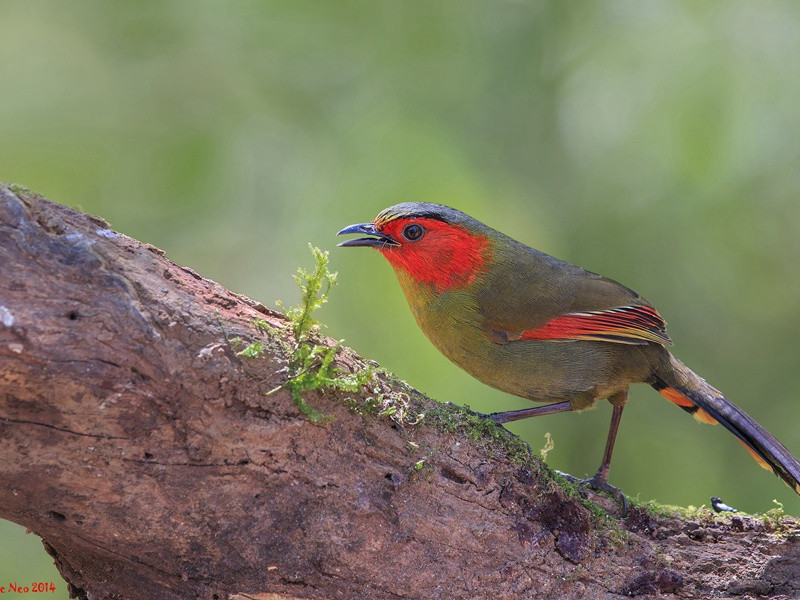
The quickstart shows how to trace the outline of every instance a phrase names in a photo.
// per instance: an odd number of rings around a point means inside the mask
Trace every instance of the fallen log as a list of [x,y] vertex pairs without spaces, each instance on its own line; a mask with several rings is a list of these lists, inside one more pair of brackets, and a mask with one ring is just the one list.
[[[113,231],[105,221],[48,201],[17,186],[0,185],[0,490],[0,515],[39,534],[75,598],[109,599],[348,598],[611,598],[620,596],[707,597],[746,595],[797,597],[800,593],[800,524],[788,518],[763,519],[698,511],[691,515],[661,514],[637,505],[622,519],[612,501],[600,508],[558,479],[513,436],[464,410],[434,402],[329,339],[298,340],[290,319],[168,260],[160,250]],[[292,360],[300,342],[331,349],[330,372],[350,383],[301,390],[294,399]]]

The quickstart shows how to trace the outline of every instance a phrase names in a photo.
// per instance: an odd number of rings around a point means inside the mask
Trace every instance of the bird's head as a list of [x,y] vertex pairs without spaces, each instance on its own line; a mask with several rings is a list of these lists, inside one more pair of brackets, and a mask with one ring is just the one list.
[[338,234],[362,234],[367,236],[348,240],[338,245],[346,247],[363,246],[379,249],[397,271],[402,270],[419,283],[431,285],[439,293],[468,286],[485,270],[490,251],[488,236],[489,228],[460,211],[442,205],[427,203],[403,203],[385,209],[370,223],[355,224],[340,230]]

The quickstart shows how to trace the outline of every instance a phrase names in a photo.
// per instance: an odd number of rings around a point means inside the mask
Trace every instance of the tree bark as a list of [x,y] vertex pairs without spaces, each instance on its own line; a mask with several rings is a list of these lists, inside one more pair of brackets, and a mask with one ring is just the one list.
[[[264,393],[286,382],[286,318],[168,260],[160,250],[112,231],[105,222],[11,186],[0,185],[0,502],[0,515],[39,534],[75,597],[96,599],[363,598],[614,598],[619,596],[706,597],[749,595],[796,597],[800,592],[800,543],[795,542],[798,523],[789,519],[767,522],[744,516],[683,519],[633,508],[626,517],[596,515],[578,496],[564,491],[537,460],[509,456],[510,437],[477,434],[465,413],[439,405],[386,375],[379,375],[358,394],[319,389],[305,394],[308,403],[329,417],[321,424],[310,423],[283,388],[270,396]],[[414,425],[351,410],[369,398],[392,398],[427,416]],[[234,339],[265,340],[266,354],[253,360],[238,355]],[[351,372],[367,368],[364,361],[345,348],[335,355],[339,368]],[[265,334],[253,325],[255,317],[266,321],[277,331]]]

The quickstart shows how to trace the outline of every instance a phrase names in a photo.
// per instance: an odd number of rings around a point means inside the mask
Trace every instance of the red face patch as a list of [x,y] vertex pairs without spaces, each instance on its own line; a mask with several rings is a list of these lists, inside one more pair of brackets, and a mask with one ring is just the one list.
[[[404,218],[400,217],[384,223],[375,223],[376,227],[380,232],[388,235],[398,242],[400,246],[381,248],[381,252],[394,267],[403,269],[419,282],[433,285],[435,291],[442,292],[467,286],[473,282],[475,278],[484,268],[488,240],[485,236],[473,234],[466,228],[430,218]],[[416,228],[405,229],[412,225],[422,226],[423,231],[420,237]],[[404,230],[409,236],[404,235]]]

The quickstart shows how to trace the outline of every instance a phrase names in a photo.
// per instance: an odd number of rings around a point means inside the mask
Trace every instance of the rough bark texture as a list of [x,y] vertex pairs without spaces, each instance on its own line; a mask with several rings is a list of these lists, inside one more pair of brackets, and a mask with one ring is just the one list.
[[[8,186],[0,186],[0,478],[0,516],[23,525],[41,537],[76,597],[97,599],[258,598],[610,598],[641,595],[684,598],[761,595],[796,598],[800,593],[800,543],[785,531],[798,531],[797,523],[784,519],[779,530],[750,517],[684,520],[633,510],[625,520],[595,518],[581,501],[564,492],[533,459],[527,466],[508,460],[502,442],[473,438],[461,427],[445,433],[435,404],[387,377],[379,376],[362,394],[406,397],[428,415],[419,425],[400,426],[385,417],[354,414],[338,392],[308,392],[307,401],[331,419],[317,426],[300,413],[286,391],[263,395],[286,378],[279,343],[258,359],[242,359],[227,340],[237,335],[248,341],[263,336],[252,325],[257,316],[287,334],[285,318],[169,261],[157,249],[111,231],[105,222]],[[344,370],[362,369],[362,360],[343,349],[336,358]]]

